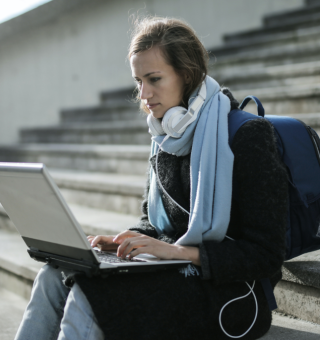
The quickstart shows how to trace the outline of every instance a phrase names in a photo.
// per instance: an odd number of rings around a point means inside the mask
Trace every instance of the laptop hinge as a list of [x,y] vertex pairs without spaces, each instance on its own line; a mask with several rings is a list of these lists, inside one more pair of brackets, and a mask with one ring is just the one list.
[[44,262],[56,268],[61,267],[77,271],[81,271],[85,272],[88,276],[97,275],[99,271],[99,265],[91,263],[85,261],[77,260],[57,255],[39,251],[35,251],[31,248],[27,250],[31,258],[35,260],[40,262]]

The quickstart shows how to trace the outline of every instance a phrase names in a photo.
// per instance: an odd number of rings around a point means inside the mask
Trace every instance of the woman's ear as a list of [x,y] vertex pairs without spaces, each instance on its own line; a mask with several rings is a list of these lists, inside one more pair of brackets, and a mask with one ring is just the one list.
[[186,73],[184,73],[184,76],[185,84],[189,84],[191,81],[191,77]]

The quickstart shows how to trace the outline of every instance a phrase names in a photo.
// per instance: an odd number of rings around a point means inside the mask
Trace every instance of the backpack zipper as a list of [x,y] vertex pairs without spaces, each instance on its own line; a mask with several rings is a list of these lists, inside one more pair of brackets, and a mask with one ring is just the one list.
[[302,121],[298,119],[295,119],[302,123],[305,127],[311,139],[315,149],[317,158],[320,166],[320,141],[319,137],[315,131],[310,126],[306,124]]

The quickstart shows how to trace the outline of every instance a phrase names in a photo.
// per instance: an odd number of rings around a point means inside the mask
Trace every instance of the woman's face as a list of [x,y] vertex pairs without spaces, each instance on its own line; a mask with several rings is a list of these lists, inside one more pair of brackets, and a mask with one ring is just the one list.
[[167,110],[168,110],[172,107],[181,105],[183,94],[184,86],[187,81],[188,80],[177,74],[172,66],[167,64],[163,56],[159,47],[154,47],[149,50],[133,55],[130,59],[130,63],[132,72],[132,76],[138,84],[140,92],[140,98],[145,102],[146,106],[155,118],[162,118]]

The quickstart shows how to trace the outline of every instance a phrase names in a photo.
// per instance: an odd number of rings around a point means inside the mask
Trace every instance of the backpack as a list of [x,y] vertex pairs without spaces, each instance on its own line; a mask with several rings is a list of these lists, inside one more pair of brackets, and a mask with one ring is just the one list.
[[[303,254],[320,249],[320,229],[319,225],[320,219],[320,139],[316,132],[309,126],[300,120],[285,116],[269,115],[265,116],[263,107],[259,99],[253,96],[247,96],[240,105],[240,109],[235,109],[230,112],[228,117],[229,131],[229,144],[232,145],[233,139],[238,129],[247,122],[253,119],[264,118],[271,122],[274,128],[279,156],[286,167],[288,175],[288,190],[289,197],[287,218],[286,239],[286,252],[285,261]],[[276,309],[277,305],[271,284],[269,278],[265,278],[260,280],[263,289],[269,305],[270,310]],[[242,110],[251,99],[257,104],[258,112],[258,116]]]
[[[244,124],[252,119],[265,118],[270,121],[274,128],[277,141],[278,152],[281,159],[287,168],[289,193],[288,221],[286,231],[286,261],[308,252],[314,251],[320,249],[320,229],[319,225],[320,219],[320,139],[316,132],[309,126],[300,120],[285,116],[269,115],[264,116],[264,109],[259,99],[253,96],[247,96],[240,105],[240,109],[232,110],[229,114],[228,122],[229,124],[229,144],[231,145],[234,137],[238,129]],[[242,110],[252,98],[258,106],[258,116]]]

